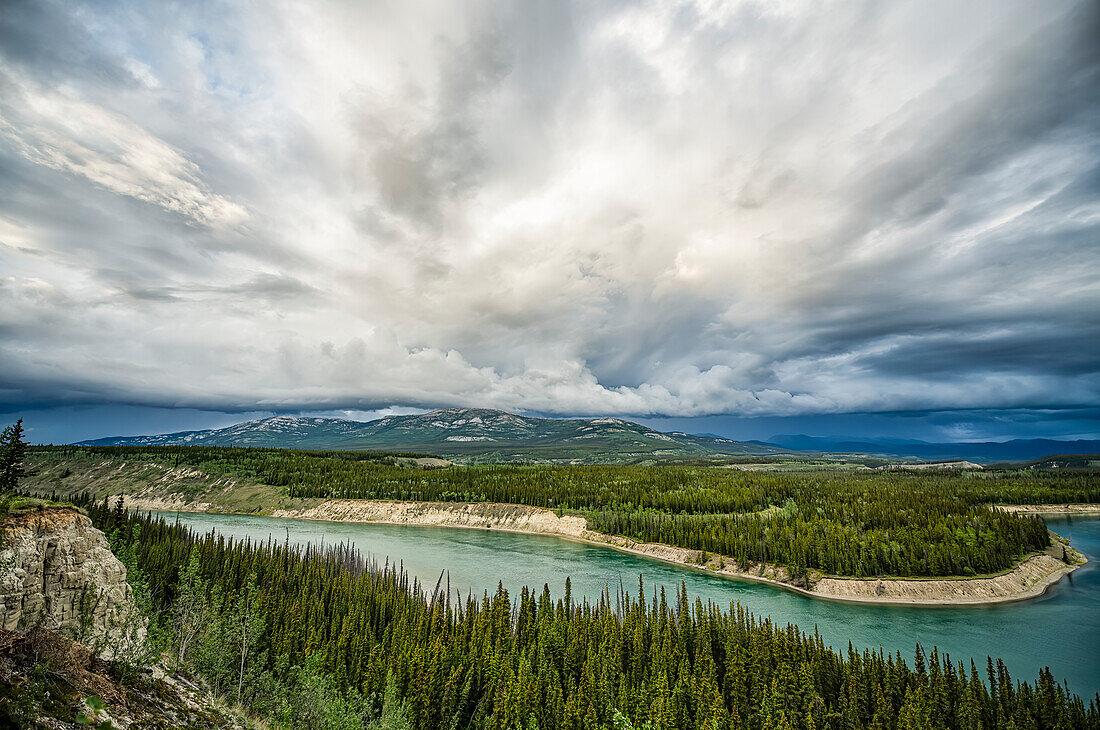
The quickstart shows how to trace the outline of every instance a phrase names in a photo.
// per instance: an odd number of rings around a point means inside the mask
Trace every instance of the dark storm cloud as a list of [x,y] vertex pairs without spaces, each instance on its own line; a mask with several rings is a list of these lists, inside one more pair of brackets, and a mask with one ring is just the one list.
[[79,17],[66,13],[63,3],[32,0],[7,0],[0,16],[0,47],[7,62],[32,69],[39,78],[56,83],[71,81],[74,77],[106,83],[111,86],[128,83],[131,79],[120,67],[117,59],[96,44],[89,28]]
[[243,410],[479,405],[557,413],[776,415],[1100,405],[1100,43],[1100,8],[1093,2],[835,3],[698,2],[672,3],[320,3],[259,8],[243,3],[6,3],[0,28],[0,404],[124,403]]
[[940,338],[925,338],[911,343],[903,342],[883,353],[864,356],[857,361],[860,366],[888,375],[927,378],[951,378],[956,376],[963,362],[969,370],[997,372],[1041,372],[1057,378],[1090,377],[1096,379],[1096,363],[1100,358],[1100,326],[1095,324],[1070,332],[1050,332],[1044,327],[1021,327],[1014,330],[970,333],[968,338],[962,331]]

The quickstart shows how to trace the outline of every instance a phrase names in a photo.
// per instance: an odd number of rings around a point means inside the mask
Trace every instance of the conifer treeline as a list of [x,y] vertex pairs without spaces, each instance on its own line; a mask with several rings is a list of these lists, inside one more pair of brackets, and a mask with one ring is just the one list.
[[786,566],[795,576],[814,570],[830,574],[858,576],[934,576],[983,574],[1009,568],[1021,557],[1050,544],[1043,520],[987,508],[995,503],[1100,502],[1100,479],[1090,473],[1025,472],[979,473],[828,472],[756,473],[706,467],[666,466],[479,466],[424,470],[402,467],[393,454],[202,447],[122,447],[55,447],[37,450],[43,458],[145,460],[191,466],[212,474],[245,477],[285,489],[290,497],[509,502],[583,513],[593,530],[725,555],[745,566],[759,561]]
[[1068,692],[1044,669],[1034,684],[1014,682],[1002,662],[990,660],[981,668],[953,664],[946,656],[917,649],[911,666],[898,655],[831,651],[819,637],[756,619],[737,604],[727,610],[689,598],[684,589],[672,597],[659,593],[605,596],[596,604],[552,597],[548,589],[460,600],[423,590],[395,571],[372,569],[360,556],[341,548],[300,552],[291,546],[234,542],[98,505],[90,509],[95,523],[123,544],[139,535],[134,553],[166,620],[178,614],[180,572],[187,572],[190,586],[201,576],[207,600],[236,605],[247,595],[250,621],[259,621],[249,676],[262,678],[247,685],[240,700],[255,709],[269,706],[264,690],[304,665],[318,667],[335,685],[357,697],[380,697],[388,678],[407,702],[405,713],[414,728],[538,728],[543,730],[642,727],[664,730],[707,728],[783,729],[870,728],[893,730],[1100,728],[1100,695],[1085,702]]

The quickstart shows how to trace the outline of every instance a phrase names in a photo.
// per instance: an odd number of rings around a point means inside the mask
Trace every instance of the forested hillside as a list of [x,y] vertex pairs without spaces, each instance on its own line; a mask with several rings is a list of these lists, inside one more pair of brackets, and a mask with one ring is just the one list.
[[151,595],[158,610],[154,631],[177,665],[196,673],[256,713],[277,719],[286,727],[359,727],[363,719],[385,714],[389,727],[575,729],[647,727],[654,729],[851,729],[1100,728],[1100,696],[1085,702],[1065,690],[1047,670],[1032,684],[1013,681],[1003,664],[990,658],[985,667],[957,665],[935,651],[917,647],[911,663],[899,655],[832,651],[816,636],[754,618],[738,605],[722,608],[680,595],[634,593],[605,596],[596,606],[552,596],[547,588],[510,596],[501,588],[493,596],[453,598],[444,590],[424,591],[400,573],[369,566],[361,556],[339,548],[301,553],[281,544],[242,544],[133,516],[100,503],[90,511],[132,565],[131,576]]
[[[809,571],[852,576],[934,576],[983,574],[1008,568],[1023,556],[1049,545],[1048,533],[1041,519],[988,509],[999,503],[1100,502],[1100,478],[1090,472],[901,473],[897,472],[800,473],[766,474],[705,467],[577,466],[494,466],[409,469],[392,457],[359,453],[189,447],[55,447],[32,449],[32,460],[42,466],[59,463],[78,465],[100,461],[145,461],[192,467],[211,474],[246,477],[275,488],[286,498],[335,498],[510,502],[584,514],[593,530],[725,555],[745,564],[764,562],[786,566],[797,577]],[[54,481],[40,480],[36,488],[72,493],[61,474]]]

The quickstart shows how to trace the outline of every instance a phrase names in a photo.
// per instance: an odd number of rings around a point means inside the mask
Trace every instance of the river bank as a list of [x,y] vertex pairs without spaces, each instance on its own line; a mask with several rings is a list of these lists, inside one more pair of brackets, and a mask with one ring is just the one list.
[[[595,544],[729,578],[766,583],[817,598],[858,603],[944,606],[983,605],[1021,601],[1040,596],[1065,576],[1086,563],[1086,558],[1052,532],[1053,545],[1045,552],[1029,556],[1013,568],[996,575],[967,578],[855,578],[815,575],[805,578],[793,578],[784,567],[762,564],[742,566],[731,558],[664,544],[643,542],[590,530],[584,517],[524,505],[493,503],[448,503],[369,500],[310,500],[310,504],[271,510],[271,517],[333,522],[484,529],[553,536]],[[205,512],[220,511],[203,502],[185,503],[181,500],[132,497],[127,502],[131,508],[141,510]],[[1063,545],[1072,563],[1068,564],[1061,559]]]
[[1100,504],[1041,504],[1037,505],[1000,505],[995,508],[1012,513],[1043,515],[1072,516],[1100,516]]

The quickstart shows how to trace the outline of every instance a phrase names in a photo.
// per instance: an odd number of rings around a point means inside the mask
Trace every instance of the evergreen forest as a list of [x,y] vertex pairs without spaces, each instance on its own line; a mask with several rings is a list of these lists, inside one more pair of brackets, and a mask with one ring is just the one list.
[[88,506],[95,525],[106,532],[129,569],[129,580],[152,615],[150,634],[176,667],[201,676],[216,691],[281,727],[607,729],[842,729],[935,730],[1100,728],[1100,695],[1086,700],[1070,694],[1046,669],[1029,683],[1013,679],[1003,663],[990,658],[983,666],[956,664],[933,648],[916,647],[913,657],[828,648],[817,635],[758,619],[736,604],[726,608],[692,599],[683,588],[675,595],[649,591],[606,593],[596,604],[551,595],[548,588],[453,599],[447,591],[418,585],[390,566],[373,565],[344,546],[302,550],[286,544],[237,542],[129,512],[104,500]]

